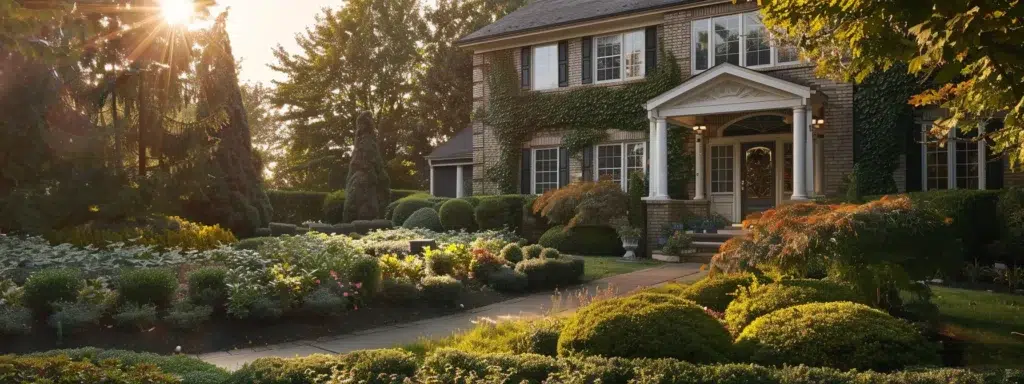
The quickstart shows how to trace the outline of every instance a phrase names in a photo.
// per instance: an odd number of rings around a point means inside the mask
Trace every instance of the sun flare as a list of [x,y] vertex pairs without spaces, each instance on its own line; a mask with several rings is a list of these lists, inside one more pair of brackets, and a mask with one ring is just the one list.
[[194,13],[194,7],[193,0],[161,0],[161,9],[164,19],[168,24],[177,25],[184,25],[188,24]]

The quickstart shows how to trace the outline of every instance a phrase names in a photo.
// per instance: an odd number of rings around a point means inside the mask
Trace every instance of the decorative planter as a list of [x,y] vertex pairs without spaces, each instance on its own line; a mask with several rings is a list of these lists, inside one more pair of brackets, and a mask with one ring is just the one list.
[[622,245],[626,252],[623,256],[624,259],[636,259],[636,256],[634,252],[639,246],[639,239],[635,238],[622,238]]

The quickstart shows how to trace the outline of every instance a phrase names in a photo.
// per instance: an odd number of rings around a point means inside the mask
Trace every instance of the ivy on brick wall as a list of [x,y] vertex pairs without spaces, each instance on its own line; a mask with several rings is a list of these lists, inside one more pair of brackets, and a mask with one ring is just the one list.
[[898,192],[893,175],[899,165],[899,157],[905,150],[906,129],[913,124],[913,109],[908,103],[910,97],[918,92],[921,85],[920,79],[908,74],[906,65],[897,65],[884,72],[875,72],[858,85],[854,97],[854,114],[856,162],[850,182],[848,196],[859,196],[885,194]]
[[663,51],[663,59],[659,61],[656,71],[644,80],[613,87],[593,86],[560,92],[539,92],[521,89],[519,77],[510,52],[499,53],[492,58],[488,82],[491,92],[488,105],[484,110],[476,112],[494,131],[501,146],[501,154],[498,162],[486,170],[487,177],[497,184],[502,193],[518,193],[518,169],[522,146],[538,132],[560,130],[568,131],[563,140],[569,154],[578,154],[585,148],[599,143],[606,138],[606,129],[616,129],[633,131],[649,129],[649,122],[644,103],[682,83],[682,77],[674,56]]

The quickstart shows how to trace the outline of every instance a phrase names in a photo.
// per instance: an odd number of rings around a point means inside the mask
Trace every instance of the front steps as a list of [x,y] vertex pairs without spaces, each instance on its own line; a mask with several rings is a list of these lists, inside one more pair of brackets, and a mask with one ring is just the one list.
[[674,263],[688,262],[709,263],[714,255],[717,254],[722,244],[730,239],[734,237],[741,236],[744,232],[739,226],[735,226],[720,230],[716,233],[693,233],[693,247],[697,250],[693,254],[681,256],[667,255],[662,253],[658,250],[652,252],[652,259],[660,261]]

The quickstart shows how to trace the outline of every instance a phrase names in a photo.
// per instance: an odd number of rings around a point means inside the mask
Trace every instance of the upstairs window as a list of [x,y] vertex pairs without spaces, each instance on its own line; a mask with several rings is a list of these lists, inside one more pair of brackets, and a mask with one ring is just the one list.
[[550,44],[546,45],[533,47],[532,53],[533,73],[532,77],[534,90],[545,90],[558,88],[558,44]]
[[594,43],[595,78],[598,83],[617,81],[627,79],[643,78],[645,74],[645,30],[637,30],[623,33],[596,37]]
[[691,24],[691,44],[692,70],[696,72],[708,69],[718,64],[727,63],[749,67],[764,67],[799,61],[796,48],[773,43],[770,34],[761,20],[760,12],[754,12],[694,20]]

